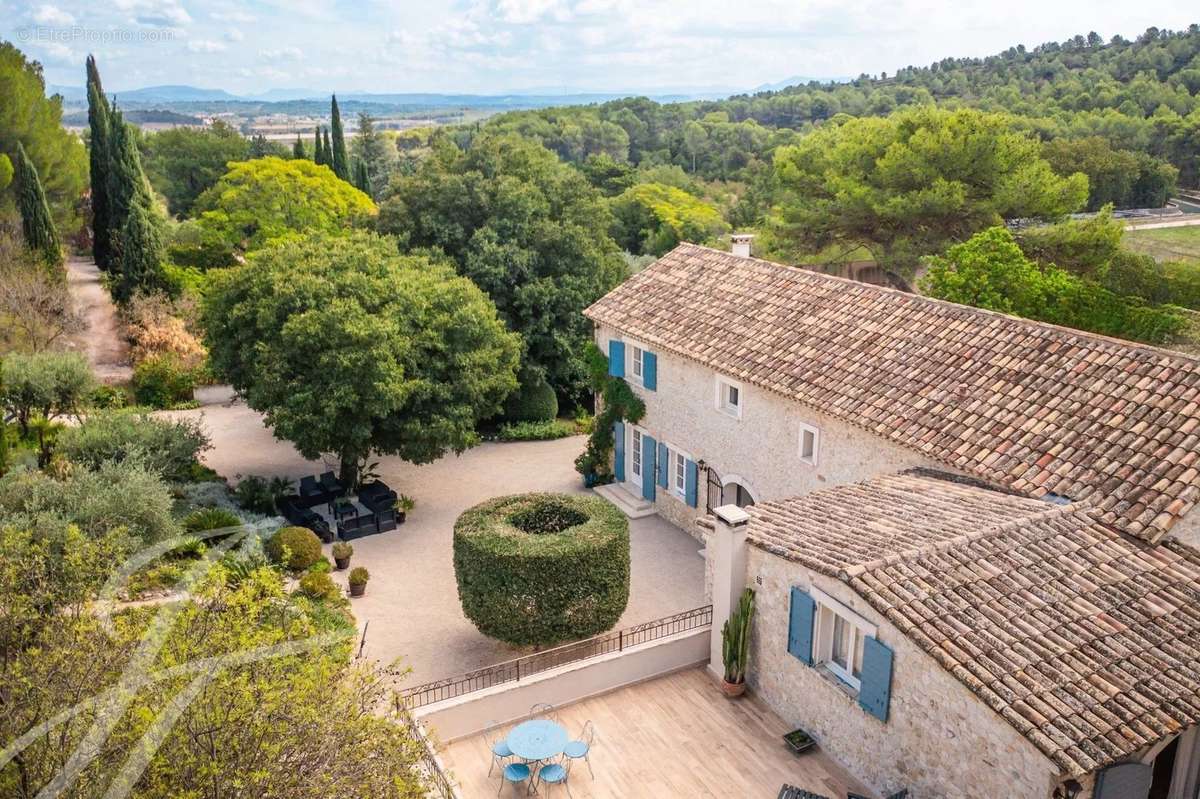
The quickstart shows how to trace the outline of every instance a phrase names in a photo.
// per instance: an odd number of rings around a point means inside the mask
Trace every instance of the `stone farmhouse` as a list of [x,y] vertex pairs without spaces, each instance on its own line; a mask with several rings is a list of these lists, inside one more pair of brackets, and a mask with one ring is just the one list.
[[[1200,497],[1200,361],[1179,354],[784,266],[750,257],[748,242],[735,237],[734,254],[683,243],[586,310],[613,374],[628,381],[647,406],[642,420],[615,426],[614,484],[600,489],[632,515],[658,513],[705,541],[716,631],[745,585],[757,591],[750,687],[786,720],[810,732],[822,748],[883,795],[906,789],[915,797],[1194,799],[1200,785],[1200,515],[1189,512]],[[714,638],[713,668],[719,668],[719,635]]]

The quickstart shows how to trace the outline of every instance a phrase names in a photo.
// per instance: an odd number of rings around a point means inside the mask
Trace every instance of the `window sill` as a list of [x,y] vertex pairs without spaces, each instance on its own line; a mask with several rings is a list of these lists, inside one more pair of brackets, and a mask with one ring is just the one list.
[[723,407],[719,407],[716,409],[720,414],[736,421],[741,421],[742,417],[741,413]]
[[850,685],[833,672],[828,666],[823,663],[817,665],[815,668],[818,674],[825,680],[834,686],[851,700],[857,702],[859,694],[859,690]]

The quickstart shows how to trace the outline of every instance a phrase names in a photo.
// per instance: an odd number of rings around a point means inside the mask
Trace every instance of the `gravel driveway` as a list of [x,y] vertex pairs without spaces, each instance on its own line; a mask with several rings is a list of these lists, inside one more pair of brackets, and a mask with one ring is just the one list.
[[[455,519],[464,509],[493,496],[530,491],[583,492],[573,461],[584,445],[582,436],[553,441],[484,444],[458,456],[450,455],[432,464],[415,466],[395,458],[380,458],[381,478],[397,491],[413,497],[418,504],[398,530],[355,540],[352,565],[363,565],[372,573],[365,597],[352,600],[361,631],[368,622],[365,655],[385,663],[397,660],[413,669],[408,685],[449,676],[514,657],[524,652],[484,636],[463,616],[457,595],[452,562],[452,530]],[[631,521],[632,574],[630,602],[619,624],[624,627],[703,605],[704,564],[697,541],[657,516]],[[239,474],[285,475],[294,479],[325,470],[326,464],[305,461],[290,444],[275,440],[257,413],[231,398],[227,389],[207,389],[197,393],[204,407],[174,416],[201,416],[215,446],[205,456],[206,463],[231,481]],[[344,583],[345,573],[335,573],[335,578]]]

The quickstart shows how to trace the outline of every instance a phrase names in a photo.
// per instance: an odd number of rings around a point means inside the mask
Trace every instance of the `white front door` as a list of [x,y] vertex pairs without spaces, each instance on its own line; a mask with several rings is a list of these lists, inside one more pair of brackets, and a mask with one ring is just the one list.
[[642,478],[643,462],[643,433],[638,427],[630,426],[631,432],[628,450],[629,466],[628,472],[629,476],[629,482],[639,490],[643,482]]

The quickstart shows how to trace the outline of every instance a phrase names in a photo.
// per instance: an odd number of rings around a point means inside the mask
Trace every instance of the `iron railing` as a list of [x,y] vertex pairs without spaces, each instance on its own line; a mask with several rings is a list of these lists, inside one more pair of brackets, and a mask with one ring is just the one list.
[[443,799],[460,799],[460,795],[442,768],[434,750],[424,731],[398,697],[395,703],[396,718],[408,728],[412,737],[420,743],[422,750],[420,756],[421,766],[430,784],[430,796],[437,796]]
[[437,680],[402,691],[401,695],[409,708],[417,708],[510,682],[517,682],[542,672],[571,663],[598,657],[680,633],[708,626],[712,621],[712,605],[706,605],[666,617],[528,655],[460,675]]

